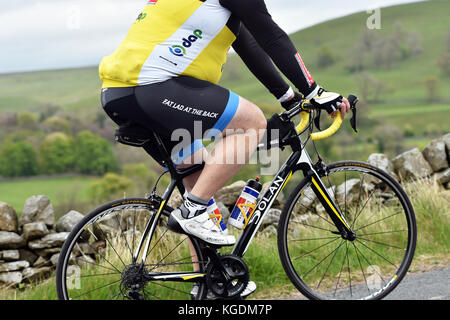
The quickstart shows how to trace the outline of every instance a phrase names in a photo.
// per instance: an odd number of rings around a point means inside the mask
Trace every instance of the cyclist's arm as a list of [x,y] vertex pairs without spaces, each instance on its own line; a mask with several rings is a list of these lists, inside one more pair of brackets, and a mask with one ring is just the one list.
[[280,102],[282,102],[291,97],[294,93],[291,88],[282,77],[267,54],[258,44],[254,38],[246,28],[242,25],[236,40],[233,44],[233,48],[254,75]]
[[228,9],[240,19],[254,37],[258,43],[270,57],[283,74],[289,79],[304,96],[315,96],[319,88],[305,66],[297,50],[288,36],[272,19],[263,0],[219,0],[222,6]]

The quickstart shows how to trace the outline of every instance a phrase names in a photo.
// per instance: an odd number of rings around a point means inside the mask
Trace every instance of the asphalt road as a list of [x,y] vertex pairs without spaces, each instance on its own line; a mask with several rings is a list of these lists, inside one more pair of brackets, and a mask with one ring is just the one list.
[[[450,267],[443,267],[443,268],[417,273],[408,274],[393,291],[384,298],[384,300],[450,300]],[[291,296],[287,299],[297,300],[298,299],[305,299],[305,297],[299,293],[296,293],[295,296]],[[360,285],[353,287],[354,292],[358,290],[365,290],[365,285]]]
[[407,275],[394,291],[384,298],[386,300],[450,300],[450,267],[447,268]]

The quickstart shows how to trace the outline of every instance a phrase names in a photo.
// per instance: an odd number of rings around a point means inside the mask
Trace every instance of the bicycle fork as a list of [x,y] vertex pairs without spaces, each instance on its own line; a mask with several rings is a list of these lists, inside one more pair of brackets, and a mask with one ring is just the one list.
[[351,229],[350,225],[346,220],[344,216],[339,207],[330,195],[326,187],[318,175],[315,171],[310,173],[311,187],[316,196],[317,197],[327,213],[338,230],[338,232],[334,232],[332,233],[340,234],[342,238],[348,240],[352,241],[356,239],[356,233]]

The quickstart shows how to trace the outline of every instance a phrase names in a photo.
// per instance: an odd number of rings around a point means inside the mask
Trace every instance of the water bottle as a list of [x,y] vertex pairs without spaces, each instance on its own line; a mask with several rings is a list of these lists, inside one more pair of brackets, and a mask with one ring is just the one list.
[[227,226],[217,205],[214,199],[212,197],[208,203],[207,211],[210,216],[211,220],[219,227],[224,234],[228,234],[228,231]]
[[262,184],[259,182],[260,178],[258,177],[254,180],[252,179],[248,181],[236,203],[234,208],[228,220],[229,224],[239,229],[243,229],[246,225],[254,212],[257,199],[262,189]]

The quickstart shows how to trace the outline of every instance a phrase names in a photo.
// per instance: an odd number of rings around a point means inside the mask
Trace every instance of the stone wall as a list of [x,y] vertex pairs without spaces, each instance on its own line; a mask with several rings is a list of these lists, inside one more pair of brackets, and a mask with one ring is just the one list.
[[55,224],[55,216],[53,208],[49,198],[43,195],[39,195],[28,198],[24,205],[20,219],[18,219],[16,212],[9,204],[0,201],[0,284],[7,285],[14,285],[23,282],[31,282],[49,276],[55,268],[61,248],[70,231],[74,226],[83,216],[80,212],[70,211],[62,217]]
[[[6,203],[0,201],[0,285],[13,286],[23,282],[31,282],[50,276],[55,268],[62,245],[73,227],[83,218],[82,214],[76,211],[71,211],[67,213],[56,222],[54,211],[49,198],[40,194],[27,199],[24,205],[20,219],[13,208]],[[367,162],[383,169],[400,181],[407,181],[426,178],[433,180],[450,190],[450,170],[449,166],[450,152],[450,133],[440,138],[434,140],[421,151],[416,148],[405,152],[392,159],[383,154],[373,154],[369,156]],[[214,197],[226,221],[232,209],[246,182],[238,181],[219,190]],[[284,201],[284,196],[280,195],[262,223],[263,232],[276,233],[276,228]],[[345,186],[333,186],[331,192],[338,202],[344,191],[346,198],[351,198],[351,193],[358,182],[348,180]],[[314,200],[314,195],[306,195],[301,200],[303,209],[311,212],[299,212],[306,215],[323,210],[320,204]],[[169,202],[169,206],[176,207],[182,203],[182,196],[176,192]],[[262,189],[268,188],[267,182]]]

